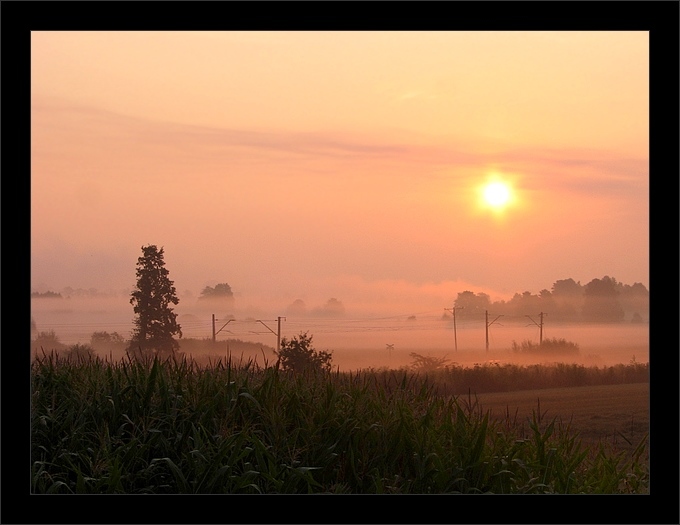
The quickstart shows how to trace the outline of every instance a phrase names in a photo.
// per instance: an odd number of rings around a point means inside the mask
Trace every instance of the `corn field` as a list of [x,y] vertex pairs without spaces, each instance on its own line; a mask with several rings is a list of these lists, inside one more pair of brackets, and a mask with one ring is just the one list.
[[643,439],[632,454],[619,454],[605,443],[585,448],[567,423],[543,418],[539,408],[528,421],[494,420],[482,411],[472,395],[444,395],[428,377],[404,370],[390,372],[322,373],[289,374],[273,366],[260,366],[253,362],[220,361],[204,367],[188,360],[125,360],[113,363],[97,358],[66,360],[52,354],[33,360],[31,376],[31,492],[38,494],[414,494],[626,494],[648,492],[647,439]]

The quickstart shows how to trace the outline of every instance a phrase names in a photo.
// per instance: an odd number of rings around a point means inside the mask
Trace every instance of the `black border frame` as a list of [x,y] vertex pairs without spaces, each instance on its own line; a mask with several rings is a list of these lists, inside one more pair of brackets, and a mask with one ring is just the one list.
[[[678,180],[680,173],[678,162],[678,64],[680,5],[677,1],[411,2],[120,2],[44,2],[3,1],[0,5],[3,121],[2,125],[4,152],[1,158],[5,181],[2,233],[12,248],[1,261],[6,287],[2,302],[3,321],[18,334],[5,332],[1,414],[5,427],[0,439],[3,454],[1,523],[564,523],[680,523],[678,459],[678,356],[677,301],[664,301],[664,295],[675,295],[678,285]],[[28,475],[30,433],[24,396],[26,361],[15,349],[25,344],[24,325],[28,331],[30,242],[30,32],[34,30],[190,30],[570,30],[650,31],[650,259],[651,321],[650,325],[651,415],[651,495],[636,496],[563,496],[565,500],[555,501],[556,496],[537,496],[530,500],[506,495],[492,504],[443,496],[383,496],[339,496],[345,500],[295,500],[293,496],[270,496],[272,501],[248,500],[246,496],[198,497],[175,500],[124,496],[82,496],[89,499],[31,495]]]

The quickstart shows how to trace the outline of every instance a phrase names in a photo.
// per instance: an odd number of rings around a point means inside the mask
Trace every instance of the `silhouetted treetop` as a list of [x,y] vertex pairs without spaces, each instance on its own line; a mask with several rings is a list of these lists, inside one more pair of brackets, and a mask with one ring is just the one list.
[[220,299],[233,300],[234,296],[232,289],[228,283],[220,283],[212,287],[207,285],[202,291],[199,300],[210,299]]

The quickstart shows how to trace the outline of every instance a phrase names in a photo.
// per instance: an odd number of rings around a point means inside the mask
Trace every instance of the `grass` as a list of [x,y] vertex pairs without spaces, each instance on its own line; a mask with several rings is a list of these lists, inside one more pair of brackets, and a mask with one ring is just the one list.
[[427,376],[405,371],[289,375],[271,366],[229,361],[203,368],[188,360],[106,362],[100,359],[65,360],[52,355],[36,359],[32,365],[31,461],[33,493],[211,493],[250,494],[274,493],[433,494],[462,493],[647,493],[648,469],[645,462],[646,436],[642,436],[633,452],[625,455],[606,442],[585,447],[570,426],[535,409],[526,419],[496,418],[484,409],[475,395],[447,395]]

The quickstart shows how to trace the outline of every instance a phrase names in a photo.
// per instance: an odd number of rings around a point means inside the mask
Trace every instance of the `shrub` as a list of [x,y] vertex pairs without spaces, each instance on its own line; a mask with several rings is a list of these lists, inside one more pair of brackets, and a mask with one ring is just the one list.
[[331,371],[332,352],[320,351],[315,350],[312,345],[312,336],[308,336],[306,332],[289,340],[284,337],[281,341],[280,350],[276,354],[278,358],[278,363],[282,370],[295,372],[316,371]]
[[75,345],[70,345],[65,353],[68,359],[73,360],[88,360],[94,358],[96,355],[94,349],[90,345],[80,344],[73,344]]
[[429,372],[439,370],[443,368],[448,360],[447,356],[438,358],[430,356],[424,356],[413,352],[409,354],[414,361],[411,365],[411,369],[421,372]]
[[579,354],[579,345],[576,343],[568,341],[563,338],[561,339],[553,338],[544,340],[541,344],[536,344],[529,340],[525,340],[519,346],[514,340],[512,344],[512,350],[517,353],[533,353],[556,354]]
[[54,330],[50,330],[48,331],[43,331],[39,332],[32,346],[38,350],[42,348],[46,352],[53,350],[57,350],[55,351],[66,349],[66,345],[62,344]]
[[116,332],[109,333],[105,331],[95,331],[91,336],[91,340],[90,342],[93,347],[99,344],[124,343],[125,341],[121,335]]

